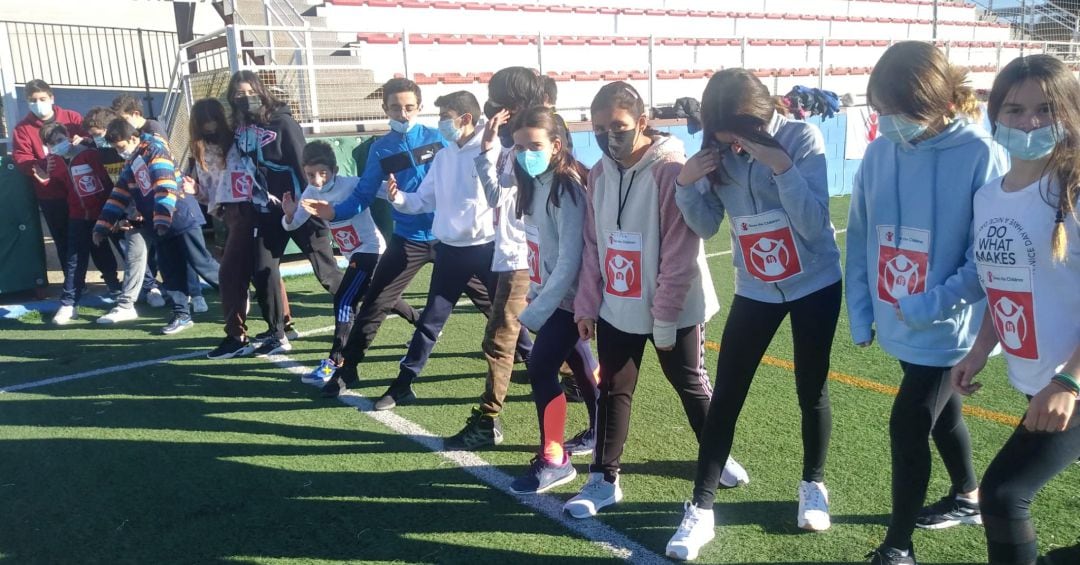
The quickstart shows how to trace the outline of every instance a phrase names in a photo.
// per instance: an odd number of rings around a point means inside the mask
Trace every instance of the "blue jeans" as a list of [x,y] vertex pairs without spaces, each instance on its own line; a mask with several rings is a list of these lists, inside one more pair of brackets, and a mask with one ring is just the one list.
[[72,306],[78,303],[81,297],[90,258],[93,257],[94,263],[103,274],[110,290],[121,288],[117,276],[117,263],[109,243],[105,242],[99,246],[93,246],[91,242],[92,230],[95,222],[90,220],[76,219],[69,219],[67,225],[67,241],[64,247],[65,254],[63,258],[64,280],[60,303],[65,306]]

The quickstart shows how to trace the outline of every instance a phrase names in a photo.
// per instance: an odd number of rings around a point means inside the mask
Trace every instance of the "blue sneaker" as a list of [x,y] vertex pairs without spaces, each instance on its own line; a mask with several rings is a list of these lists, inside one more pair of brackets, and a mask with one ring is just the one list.
[[173,319],[161,331],[162,334],[167,335],[172,335],[183,331],[193,327],[194,323],[188,314],[177,313],[179,314],[174,314]]
[[315,385],[323,385],[331,379],[338,368],[336,364],[331,359],[324,359],[317,368],[310,373],[303,376],[301,380],[304,384]]
[[517,494],[539,494],[566,483],[575,479],[577,475],[576,471],[570,461],[570,457],[564,456],[564,461],[561,465],[548,462],[539,454],[531,460],[529,468],[525,474],[515,479],[510,486],[511,491]]

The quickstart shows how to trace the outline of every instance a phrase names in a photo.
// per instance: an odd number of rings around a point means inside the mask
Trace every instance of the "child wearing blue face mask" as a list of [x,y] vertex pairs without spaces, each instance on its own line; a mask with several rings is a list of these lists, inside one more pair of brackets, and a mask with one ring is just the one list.
[[[385,241],[376,227],[369,210],[365,210],[347,219],[331,222],[329,226],[332,236],[343,256],[348,258],[349,263],[334,298],[335,326],[332,346],[328,356],[315,371],[301,378],[305,384],[325,384],[344,361],[343,351],[352,327],[356,309],[368,286],[379,259],[386,248]],[[331,145],[322,141],[307,143],[303,151],[302,162],[307,184],[300,198],[319,199],[334,203],[347,199],[357,184],[358,178],[338,175],[337,161]],[[298,205],[296,199],[286,192],[283,202],[282,226],[289,232],[301,227],[311,215]]]
[[474,95],[466,91],[458,91],[440,97],[435,102],[440,112],[439,132],[451,143],[433,158],[430,169],[414,193],[400,190],[396,177],[391,173],[386,196],[397,212],[407,214],[433,214],[432,233],[438,241],[434,246],[435,260],[426,304],[420,316],[407,353],[401,362],[398,377],[376,404],[376,409],[387,409],[414,399],[411,384],[421,373],[439,336],[457,301],[471,279],[476,278],[483,283],[489,296],[494,295],[497,278],[491,269],[495,246],[494,212],[486,199],[474,163],[481,152],[481,142],[485,126],[480,122],[481,108]]
[[[868,83],[868,101],[880,114],[881,138],[872,142],[855,177],[847,232],[846,293],[853,342],[866,348],[877,336],[882,348],[899,361],[903,376],[890,418],[890,440],[892,455],[892,515],[885,542],[869,555],[874,565],[915,565],[912,534],[916,526],[929,529],[980,523],[977,480],[972,466],[970,439],[962,417],[960,397],[950,388],[949,371],[972,348],[985,306],[972,257],[971,225],[973,193],[1008,168],[1004,154],[983,129],[958,118],[975,106],[973,91],[966,85],[966,72],[949,64],[944,54],[929,43],[910,41],[892,45],[876,64]],[[953,484],[949,494],[923,509],[932,467],[928,438],[933,437]]]
[[[1029,399],[1023,420],[986,469],[981,488],[983,520],[990,564],[1035,565],[1040,557],[1030,507],[1043,487],[1080,458],[1080,420],[1077,416],[1080,374],[1080,295],[1075,291],[1080,282],[1080,225],[1076,212],[1080,181],[1080,82],[1062,61],[1048,54],[1017,58],[999,72],[990,94],[988,108],[995,139],[1008,150],[1012,162],[1009,172],[983,186],[974,197],[975,260],[987,303],[978,339],[968,355],[952,371],[953,386],[964,395],[974,394],[982,385],[972,380],[985,366],[990,352],[999,344],[1004,351],[1010,384]],[[1077,563],[1078,546],[1049,552],[1046,563]]]
[[[364,170],[351,195],[334,205],[322,198],[304,198],[300,204],[309,213],[326,221],[345,220],[369,208],[385,182],[392,178],[399,193],[415,193],[429,173],[435,157],[448,145],[437,129],[415,123],[422,106],[421,89],[409,79],[395,78],[382,85],[383,108],[390,120],[391,131],[372,144]],[[402,302],[401,295],[420,269],[435,260],[438,240],[432,226],[435,214],[430,210],[405,211],[396,208],[393,212],[394,231],[384,255],[374,273],[345,348],[343,364],[323,388],[323,396],[336,396],[358,380],[357,367],[363,360],[381,325],[391,310],[398,310],[408,322],[415,325],[419,319],[419,312]],[[490,311],[490,300],[484,283],[474,276],[467,283],[465,291],[477,308],[486,314]],[[394,394],[403,394],[412,387],[398,388],[380,406],[393,408]],[[421,348],[431,346],[416,344]]]
[[[511,124],[515,145],[516,213],[523,223],[527,239],[530,282],[529,303],[519,316],[521,324],[536,333],[533,354],[528,363],[528,372],[539,423],[540,448],[526,472],[511,483],[511,490],[520,494],[538,494],[575,479],[576,472],[570,460],[570,452],[563,447],[567,402],[559,381],[559,369],[563,362],[575,352],[579,339],[573,308],[584,243],[583,232],[587,207],[584,189],[585,170],[572,156],[564,143],[566,132],[551,109],[539,105],[516,115]],[[589,374],[577,373],[579,390],[590,392],[591,400],[596,398],[596,384]],[[590,430],[595,426],[595,410],[590,412]]]

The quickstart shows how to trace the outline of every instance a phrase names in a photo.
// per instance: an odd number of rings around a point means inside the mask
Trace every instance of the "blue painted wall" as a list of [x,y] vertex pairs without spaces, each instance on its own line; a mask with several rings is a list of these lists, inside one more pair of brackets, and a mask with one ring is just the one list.
[[[830,194],[834,196],[850,194],[853,177],[861,161],[844,159],[845,149],[847,114],[838,114],[832,118],[823,120],[819,117],[812,117],[807,121],[820,127],[825,140]],[[584,165],[591,167],[600,159],[601,153],[592,133],[587,131],[572,132],[575,155]],[[657,128],[676,137],[684,143],[688,155],[692,155],[700,149],[702,142],[702,132],[690,136],[685,126],[672,126]]]

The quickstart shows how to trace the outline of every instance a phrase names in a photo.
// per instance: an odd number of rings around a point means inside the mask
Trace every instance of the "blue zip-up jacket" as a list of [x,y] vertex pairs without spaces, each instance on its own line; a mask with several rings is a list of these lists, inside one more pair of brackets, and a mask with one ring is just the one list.
[[[972,252],[973,195],[984,183],[1003,174],[1009,168],[1006,154],[983,129],[956,120],[939,134],[905,149],[882,137],[870,143],[854,181],[847,234],[846,295],[852,337],[855,343],[870,342],[875,326],[882,349],[899,360],[927,366],[952,367],[971,349],[982,320],[984,295],[978,280]],[[904,321],[898,319],[895,303],[899,305]]]
[[[416,192],[425,176],[436,153],[447,144],[437,129],[421,125],[415,125],[404,134],[392,131],[379,138],[372,144],[366,164],[358,183],[351,196],[334,206],[335,221],[345,220],[368,208],[377,195],[382,184],[393,172],[400,191],[408,193]],[[395,209],[392,214],[394,221],[394,233],[409,240],[421,242],[433,241],[435,237],[432,232],[433,213],[413,214],[402,213]]]
[[823,137],[816,126],[804,122],[789,120],[776,112],[767,130],[792,158],[792,168],[777,176],[766,166],[726,150],[721,155],[725,184],[715,186],[708,177],[676,190],[676,202],[687,224],[704,240],[718,233],[725,214],[731,217],[730,231],[733,263],[736,269],[736,294],[760,302],[779,303],[797,300],[841,280],[840,256],[829,212],[828,180]]

